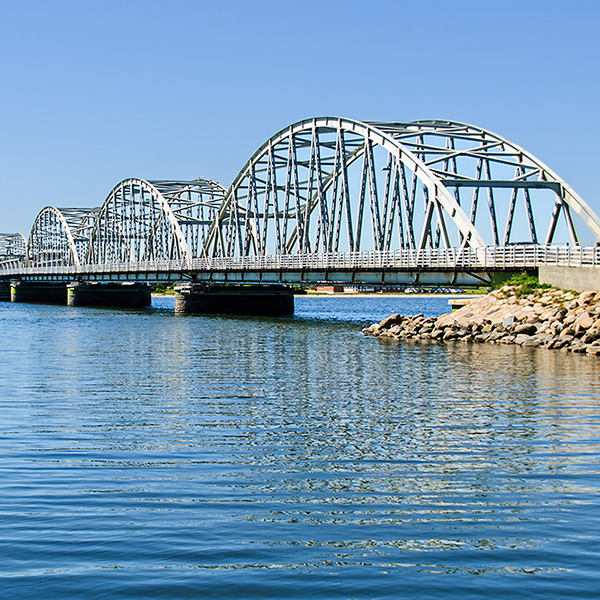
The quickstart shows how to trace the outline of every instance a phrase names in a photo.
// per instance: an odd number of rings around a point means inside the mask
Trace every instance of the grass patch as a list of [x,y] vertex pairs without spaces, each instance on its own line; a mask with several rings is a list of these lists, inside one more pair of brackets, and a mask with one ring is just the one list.
[[504,283],[504,286],[510,287],[510,293],[513,294],[519,298],[525,296],[533,294],[541,295],[541,290],[552,289],[553,286],[546,284],[540,284],[538,277],[530,275],[526,273],[523,273],[518,275],[514,275]]

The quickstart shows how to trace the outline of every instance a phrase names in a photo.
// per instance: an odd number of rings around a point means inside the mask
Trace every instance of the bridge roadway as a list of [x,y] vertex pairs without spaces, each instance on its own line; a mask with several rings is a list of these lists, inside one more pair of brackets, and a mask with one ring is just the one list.
[[304,286],[327,283],[360,284],[489,285],[494,272],[535,271],[541,266],[584,267],[600,269],[600,246],[547,246],[525,244],[495,247],[467,247],[460,249],[434,249],[281,255],[229,258],[201,258],[193,259],[105,263],[99,264],[42,267],[6,266],[0,271],[0,280],[20,279],[28,281],[69,283],[74,281],[117,282],[133,281],[142,282],[182,282],[193,281],[209,283],[256,284],[284,284]]

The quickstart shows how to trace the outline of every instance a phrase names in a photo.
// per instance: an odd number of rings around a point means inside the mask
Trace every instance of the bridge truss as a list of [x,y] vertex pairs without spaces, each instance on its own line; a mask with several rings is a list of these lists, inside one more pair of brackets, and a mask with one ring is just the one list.
[[18,266],[23,263],[26,253],[26,249],[27,243],[23,235],[19,233],[0,233],[0,269]]
[[92,228],[96,221],[99,210],[98,208],[85,209],[75,208],[57,208],[49,206],[43,209],[38,215],[31,230],[27,246],[27,253],[28,265],[32,267],[45,267],[78,265],[83,264]]
[[[127,179],[116,185],[99,208],[44,208],[36,218],[27,242],[18,234],[0,234],[0,269],[16,274],[29,270],[60,269],[61,273],[112,273],[122,267],[123,273],[161,270],[157,263],[195,265],[193,269],[247,270],[278,269],[276,265],[295,264],[328,264],[352,255],[353,270],[367,269],[374,257],[394,257],[389,265],[414,264],[427,270],[422,257],[442,257],[446,270],[469,250],[523,246],[547,248],[565,243],[577,248],[584,238],[600,243],[600,220],[567,183],[531,154],[502,137],[475,126],[449,121],[365,122],[335,117],[319,117],[295,123],[273,135],[251,156],[228,189],[209,179],[186,181]],[[548,252],[534,254],[547,260]],[[313,262],[311,256],[327,257]]]
[[246,256],[255,255],[436,248],[497,246],[523,242],[549,244],[555,242],[560,221],[566,226],[566,240],[578,245],[579,236],[573,214],[578,215],[581,227],[591,230],[595,239],[600,239],[600,220],[565,182],[529,153],[493,133],[470,125],[447,121],[419,121],[404,123],[366,123],[347,119],[326,117],[300,121],[277,133],[258,149],[235,179],[210,233],[205,254],[215,256]]
[[102,206],[90,237],[85,263],[92,264],[162,260],[189,259],[200,254],[205,243],[207,233],[222,203],[226,190],[218,183],[204,178],[185,182],[167,181],[149,181],[133,178],[121,182],[113,189]]

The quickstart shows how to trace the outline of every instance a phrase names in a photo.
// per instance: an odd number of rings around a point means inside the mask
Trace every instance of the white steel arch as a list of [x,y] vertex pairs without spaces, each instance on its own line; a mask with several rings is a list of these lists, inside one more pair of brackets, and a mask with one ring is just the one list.
[[[539,243],[537,231],[541,224],[547,224],[546,244],[553,243],[560,215],[566,223],[570,242],[579,243],[571,208],[600,241],[600,220],[569,186],[539,160],[512,143],[483,129],[462,123],[438,120],[392,123],[363,122],[335,117],[320,117],[297,122],[278,132],[261,146],[243,167],[230,188],[207,238],[205,254],[215,256],[238,256],[316,252],[330,252],[499,245],[522,242]],[[514,224],[526,224],[526,239]],[[540,192],[547,194],[543,200],[531,198]],[[520,208],[524,218],[516,218]],[[479,201],[485,193],[488,202]]]
[[0,269],[12,268],[23,264],[26,254],[26,247],[27,243],[24,237],[21,233],[0,233]]
[[29,265],[36,267],[81,265],[86,251],[91,229],[95,222],[99,209],[59,208],[48,206],[40,211],[31,230],[27,245],[27,256]]
[[117,184],[109,194],[99,212],[91,237],[85,262],[91,264],[118,262],[133,262],[157,260],[190,259],[198,255],[204,244],[206,233],[224,197],[225,189],[217,183],[206,179],[200,179],[184,182],[164,180],[151,181],[137,178],[129,178]]
[[[535,190],[546,189],[554,192],[551,212],[544,206],[545,214],[550,217],[543,244],[553,243],[560,216],[564,216],[571,242],[579,244],[579,237],[573,219],[571,209],[580,217],[583,224],[600,241],[600,219],[577,193],[561,178],[539,159],[521,147],[499,135],[479,127],[459,122],[439,120],[421,120],[405,124],[375,123],[377,127],[390,132],[397,139],[423,158],[431,169],[448,188],[454,188],[456,194],[460,188],[473,188],[475,199],[480,189],[487,188],[489,205],[494,209],[493,190],[510,189],[511,197],[504,235],[495,240],[496,245],[509,243],[517,197],[521,190],[526,206],[531,204],[530,193]],[[474,174],[463,173],[461,169],[451,168],[457,161],[466,159],[477,165]],[[527,206],[528,225],[532,233],[532,241],[538,242],[531,206]],[[422,138],[433,138],[446,141],[445,147],[427,145]],[[508,177],[491,177],[492,168],[501,168],[506,172],[514,170]],[[457,148],[457,139],[464,143],[462,148]],[[418,136],[412,130],[415,125],[418,129]]]

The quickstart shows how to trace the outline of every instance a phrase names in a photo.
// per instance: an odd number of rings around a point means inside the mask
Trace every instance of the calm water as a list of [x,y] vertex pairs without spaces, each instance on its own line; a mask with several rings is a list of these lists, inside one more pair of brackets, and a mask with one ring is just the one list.
[[321,599],[471,598],[600,598],[600,362],[598,358],[503,346],[388,344],[361,335],[360,326],[395,312],[437,314],[447,311],[446,299],[298,298],[295,318],[277,319],[174,316],[170,299],[159,300],[153,311],[124,311],[0,303],[0,597],[13,599],[186,598],[317,598]]

